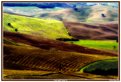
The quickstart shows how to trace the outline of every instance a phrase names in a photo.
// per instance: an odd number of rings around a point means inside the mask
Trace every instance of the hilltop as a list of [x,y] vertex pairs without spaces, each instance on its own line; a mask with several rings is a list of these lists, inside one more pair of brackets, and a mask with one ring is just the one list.
[[63,21],[63,20],[76,22],[91,22],[96,23],[94,22],[98,23],[97,22],[101,23],[99,22],[104,22],[117,21],[118,19],[118,9],[117,7],[113,7],[109,5],[100,5],[86,6],[76,5],[76,2],[75,4],[76,6],[73,5],[72,7],[59,7],[57,6],[53,8],[43,8],[39,7],[41,8],[34,6],[24,6],[26,7],[20,6],[22,7],[16,6],[12,7],[4,6],[3,8],[3,12],[9,13],[22,15],[34,17],[41,18],[49,18],[58,20]]

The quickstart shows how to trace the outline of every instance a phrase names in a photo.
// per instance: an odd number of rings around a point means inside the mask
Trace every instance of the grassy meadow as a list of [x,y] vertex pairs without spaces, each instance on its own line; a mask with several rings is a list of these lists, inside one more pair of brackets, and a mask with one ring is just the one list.
[[52,19],[45,19],[37,18],[27,17],[23,16],[15,15],[4,13],[3,16],[3,20],[4,30],[7,31],[14,32],[18,32],[22,33],[35,35],[37,36],[41,36],[45,38],[47,38],[54,39],[63,37],[64,38],[70,38],[70,36],[69,36],[67,31],[65,27],[64,28],[64,24],[60,21]]
[[92,48],[104,50],[107,50],[118,51],[118,43],[114,40],[80,40],[78,41],[72,41],[73,43],[74,44],[87,47]]

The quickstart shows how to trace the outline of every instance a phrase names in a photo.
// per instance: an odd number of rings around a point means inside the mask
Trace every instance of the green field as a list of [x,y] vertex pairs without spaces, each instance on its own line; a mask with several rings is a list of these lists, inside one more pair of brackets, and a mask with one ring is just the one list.
[[114,58],[110,59],[100,60],[90,64],[82,68],[81,71],[89,73],[97,74],[106,75],[117,75],[118,73],[118,58]]
[[114,40],[81,40],[79,41],[74,41],[73,44],[75,44],[87,47],[92,48],[99,49],[108,50],[112,50],[117,51],[118,49],[118,43]]
[[[40,36],[47,38],[53,39],[60,38],[71,38],[68,34],[68,33],[63,23],[60,21],[52,19],[47,19],[35,18],[23,16],[15,15],[13,15],[5,13],[3,15],[3,22],[4,30],[7,31],[13,32],[18,32],[23,33],[30,34],[34,35],[33,34],[37,36],[37,35]],[[17,31],[16,30],[17,28]]]

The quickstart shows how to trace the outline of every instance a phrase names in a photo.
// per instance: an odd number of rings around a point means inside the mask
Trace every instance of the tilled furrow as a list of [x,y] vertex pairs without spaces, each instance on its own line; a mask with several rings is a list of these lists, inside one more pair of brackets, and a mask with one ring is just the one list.
[[78,70],[80,66],[76,64],[78,62],[76,60],[72,61],[69,61],[60,59],[56,59],[53,57],[49,59],[43,58],[40,56],[32,56],[26,55],[28,56],[20,55],[14,56],[10,55],[10,56],[4,58],[8,61],[4,61],[8,63],[10,62],[10,63],[22,66],[25,66],[29,68],[36,69],[53,70],[51,71],[61,71],[65,72],[72,71],[77,71]]

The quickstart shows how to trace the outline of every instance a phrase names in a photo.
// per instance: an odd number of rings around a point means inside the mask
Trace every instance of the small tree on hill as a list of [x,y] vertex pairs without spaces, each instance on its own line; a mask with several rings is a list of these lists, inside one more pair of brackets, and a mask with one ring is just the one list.
[[16,27],[15,31],[18,32],[18,29]]

